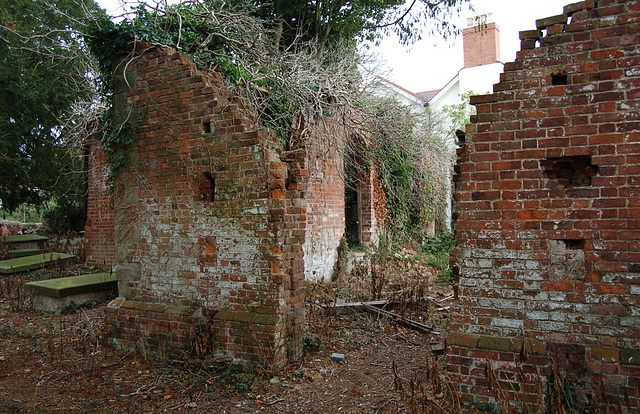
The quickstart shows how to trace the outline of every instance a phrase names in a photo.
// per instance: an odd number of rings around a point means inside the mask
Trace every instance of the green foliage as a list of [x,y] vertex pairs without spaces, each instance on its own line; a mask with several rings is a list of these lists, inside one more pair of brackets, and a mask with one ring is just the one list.
[[422,245],[422,250],[433,254],[437,254],[441,252],[446,252],[447,254],[455,247],[456,241],[454,234],[451,232],[442,232],[444,233],[439,233],[432,237],[425,239]]
[[423,109],[418,110],[406,107],[394,101],[380,100],[371,104],[375,107],[378,124],[375,145],[371,148],[373,161],[378,167],[380,181],[386,190],[388,215],[385,226],[390,230],[391,244],[397,248],[409,244],[420,243],[429,227],[444,214],[448,193],[448,171],[451,167],[451,158],[446,144],[428,130],[428,113]]
[[453,278],[451,270],[449,266],[449,260],[450,252],[455,246],[456,242],[454,234],[450,232],[442,232],[444,233],[439,233],[432,237],[425,239],[422,245],[422,250],[427,256],[427,264],[439,270],[440,270],[440,280],[446,283],[452,282]]
[[314,353],[319,351],[323,344],[322,340],[318,337],[314,335],[308,335],[310,336],[305,336],[303,342],[303,349],[306,355],[307,354]]
[[43,225],[47,233],[57,236],[63,236],[72,231],[78,232],[84,229],[84,211],[82,207],[83,206],[66,203],[65,204],[61,204],[43,214]]
[[448,18],[452,10],[458,9],[469,0],[420,0],[409,2],[402,0],[279,0],[274,1],[256,0],[256,15],[271,22],[279,35],[277,44],[284,48],[288,47],[298,41],[301,35],[303,41],[316,41],[321,45],[321,49],[346,39],[375,40],[393,30],[405,44],[419,39],[426,21],[432,23],[431,30],[436,30],[445,36],[453,33],[454,29]]
[[261,376],[252,365],[238,363],[234,363],[219,374],[218,385],[228,385],[243,392],[247,392],[251,390],[254,385],[261,377]]
[[479,411],[486,412],[498,413],[498,411],[495,403],[487,402],[489,403],[482,403],[475,401],[474,401],[470,404],[479,410]]
[[[230,11],[234,9],[222,2],[207,0],[199,3],[171,5],[162,10],[149,8],[143,3],[138,6],[132,19],[124,19],[117,24],[106,18],[92,22],[87,29],[90,36],[89,45],[93,54],[98,58],[104,85],[111,86],[111,75],[114,67],[132,51],[134,41],[143,41],[170,46],[189,54],[201,69],[219,67],[232,82],[237,82],[240,77],[239,69],[232,59],[232,51],[237,34],[234,27],[217,24],[213,19],[205,18],[210,7],[219,10]],[[209,36],[214,32],[217,36]]]
[[62,194],[80,199],[82,194],[81,164],[76,163],[78,154],[68,150],[65,123],[61,120],[71,109],[72,104],[91,95],[93,87],[92,81],[88,76],[90,61],[81,31],[88,18],[85,11],[97,14],[101,11],[93,0],[85,0],[83,9],[75,0],[59,0],[55,2],[23,0],[0,0],[0,200],[3,208],[12,211],[24,202],[37,206]]
[[[37,207],[24,203],[23,203],[14,210],[15,211],[10,212],[4,209],[0,209],[0,219],[4,220],[15,221],[19,221],[23,223],[39,223],[42,219],[42,206]],[[47,209],[47,202],[43,206]]]
[[450,137],[454,137],[457,130],[461,130],[464,131],[465,127],[470,121],[470,116],[475,114],[475,106],[471,106],[469,103],[469,97],[476,94],[471,91],[469,91],[461,95],[461,101],[459,104],[445,105],[442,111],[447,118],[447,129],[443,131],[446,136]]

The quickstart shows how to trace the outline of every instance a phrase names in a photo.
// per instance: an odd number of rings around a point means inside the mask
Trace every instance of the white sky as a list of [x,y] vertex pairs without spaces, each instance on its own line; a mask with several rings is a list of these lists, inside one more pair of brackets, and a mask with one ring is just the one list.
[[[394,37],[384,39],[377,51],[391,72],[384,75],[397,84],[415,92],[442,88],[463,67],[462,40],[461,36],[446,41],[439,37],[424,39],[408,48],[403,47]],[[458,28],[466,28],[466,18],[479,14],[493,13],[494,20],[500,28],[501,58],[503,62],[513,61],[517,52],[520,48],[519,31],[535,29],[535,20],[561,14],[564,6],[578,0],[470,0],[474,11],[469,11],[466,5],[457,21]],[[124,0],[96,0],[112,15],[121,15],[123,10],[118,8]],[[178,0],[169,0],[172,4]]]

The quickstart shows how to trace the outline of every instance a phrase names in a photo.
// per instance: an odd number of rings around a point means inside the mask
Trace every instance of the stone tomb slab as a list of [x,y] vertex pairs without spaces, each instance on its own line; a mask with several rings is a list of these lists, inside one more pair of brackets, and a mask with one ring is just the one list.
[[77,256],[69,254],[54,252],[50,253],[46,253],[0,261],[0,274],[8,274],[26,271],[40,268],[58,263],[65,262],[73,259]]
[[31,234],[29,235],[16,235],[6,236],[0,237],[0,243],[6,244],[7,248],[11,250],[26,249],[34,249],[38,248],[43,247],[48,238],[40,235]]
[[7,253],[7,257],[10,258],[16,258],[30,256],[40,254],[41,250],[39,249],[18,249],[14,250],[9,250]]
[[88,274],[55,279],[31,282],[25,284],[25,290],[32,293],[32,306],[34,310],[50,313],[54,313],[59,314],[66,308],[81,306],[91,302],[106,299],[108,295],[117,292],[117,282],[115,273],[104,272],[102,273]]

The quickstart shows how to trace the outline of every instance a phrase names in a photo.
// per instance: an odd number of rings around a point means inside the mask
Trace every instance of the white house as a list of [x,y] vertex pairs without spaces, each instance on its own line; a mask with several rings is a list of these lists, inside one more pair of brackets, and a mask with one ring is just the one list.
[[[492,92],[494,84],[499,83],[500,75],[503,71],[504,63],[500,61],[500,31],[498,26],[493,20],[492,13],[471,17],[467,21],[467,26],[463,31],[463,41],[464,67],[460,69],[450,81],[440,89],[415,93],[381,77],[374,87],[374,93],[379,96],[389,97],[417,110],[428,106],[433,114],[441,114],[447,106],[460,104],[465,94],[483,94]],[[447,137],[446,141],[453,151],[456,145],[454,137]],[[449,204],[446,215],[447,221],[446,225],[450,227],[451,208]]]

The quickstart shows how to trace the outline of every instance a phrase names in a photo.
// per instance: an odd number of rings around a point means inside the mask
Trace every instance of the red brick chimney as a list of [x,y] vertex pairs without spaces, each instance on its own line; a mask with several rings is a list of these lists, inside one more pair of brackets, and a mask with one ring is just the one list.
[[468,19],[468,27],[463,30],[464,62],[464,68],[468,68],[500,61],[500,55],[499,28],[497,24],[492,21],[492,13],[472,17]]

